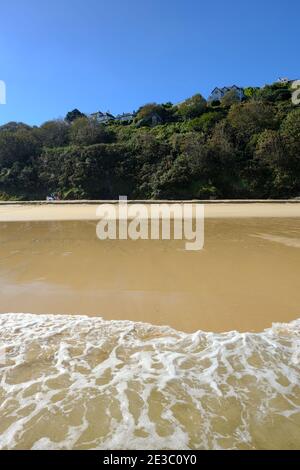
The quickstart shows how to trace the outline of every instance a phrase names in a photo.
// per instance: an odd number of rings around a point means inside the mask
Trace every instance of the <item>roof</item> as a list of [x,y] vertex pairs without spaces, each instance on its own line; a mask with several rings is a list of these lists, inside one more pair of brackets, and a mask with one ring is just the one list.
[[244,89],[241,87],[235,86],[237,85],[233,85],[231,86],[225,86],[221,88],[217,87],[214,88],[211,93],[212,94],[216,91],[221,91],[221,92],[233,90],[231,89],[242,90]]
[[104,112],[104,113],[100,111],[96,111],[98,112],[91,113],[91,116],[96,116],[109,118],[113,118],[115,117],[111,114],[107,112]]
[[134,117],[134,113],[132,113],[128,112],[130,113],[125,113],[119,114],[115,117],[117,118],[128,117]]

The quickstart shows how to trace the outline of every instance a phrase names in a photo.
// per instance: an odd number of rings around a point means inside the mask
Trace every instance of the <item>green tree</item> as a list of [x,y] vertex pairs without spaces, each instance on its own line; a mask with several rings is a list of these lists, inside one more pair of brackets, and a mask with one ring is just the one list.
[[61,120],[54,120],[52,121],[48,121],[41,125],[39,129],[39,136],[42,142],[43,146],[50,147],[60,147],[68,144],[69,140],[69,125],[65,121]]
[[286,153],[284,145],[280,132],[273,130],[266,130],[260,134],[257,143],[255,151],[255,156],[264,162],[272,167],[283,164],[285,160],[286,155],[284,154]]
[[156,103],[148,103],[141,107],[137,112],[136,121],[139,127],[146,126],[153,126],[172,120],[173,112],[172,106],[168,104],[161,105]]
[[254,101],[239,104],[231,107],[228,114],[228,121],[236,133],[237,138],[241,141],[245,143],[250,139],[253,134],[259,133],[266,129],[276,128],[277,125],[275,111],[271,105],[260,102]]
[[1,131],[5,131],[16,132],[21,130],[30,131],[32,128],[28,125],[27,124],[20,122],[16,122],[12,121],[0,126],[0,133]]
[[221,100],[221,105],[224,107],[229,107],[236,103],[238,103],[240,102],[240,98],[238,96],[237,92],[233,89],[225,93]]
[[247,87],[245,88],[244,89],[244,94],[246,98],[250,99],[254,97],[255,97],[255,96],[259,90],[259,88],[257,87]]
[[282,123],[281,127],[281,131],[283,135],[289,143],[295,153],[300,155],[300,108],[297,108],[289,113],[285,119]]
[[69,134],[71,143],[79,145],[91,145],[99,143],[103,143],[112,142],[114,138],[112,130],[107,129],[105,125],[98,123],[96,119],[92,118],[80,117],[75,120],[71,125]]
[[300,173],[300,108],[297,108],[288,114],[281,126],[281,134],[286,150],[286,158],[288,159],[290,170],[292,171],[299,181],[300,186],[300,181],[299,177]]
[[205,112],[207,106],[207,102],[206,101],[202,96],[201,94],[196,94],[178,105],[178,114],[184,119],[192,119],[197,117],[201,115]]
[[265,102],[270,103],[274,103],[282,101],[290,100],[291,98],[291,92],[289,88],[289,85],[280,83],[275,83],[271,85],[267,85],[260,89],[255,93],[255,99]]
[[260,198],[300,196],[300,108],[294,106],[290,98],[289,85],[275,83],[258,90],[254,87],[245,89],[246,100],[241,103],[230,99],[222,106],[218,103],[207,105],[201,95],[197,95],[175,106],[170,103],[161,104],[151,103],[140,108],[136,121],[125,126],[116,121],[106,124],[99,124],[97,120],[88,118],[77,110],[72,110],[65,121],[49,121],[38,127],[16,122],[11,122],[0,126],[0,198],[25,199],[42,199],[51,191],[60,191],[65,198],[117,198],[119,194],[126,194],[131,198],[231,198],[243,197]]
[[65,120],[70,123],[74,121],[79,118],[84,117],[86,116],[76,108],[75,109],[67,113]]
[[214,111],[210,111],[203,114],[201,116],[187,122],[186,126],[189,131],[200,131],[205,133],[205,134],[209,133],[216,123],[220,121],[224,116],[223,112]]
[[16,132],[6,131],[0,132],[0,166],[11,166],[15,162],[19,162],[24,163],[32,157],[36,156],[39,150],[39,143],[30,130],[20,130]]
[[244,187],[241,175],[241,169],[242,161],[240,152],[233,142],[233,134],[232,129],[228,123],[225,120],[218,123],[215,127],[212,135],[207,142],[207,174],[212,184],[218,190],[218,197],[242,197],[244,192]]

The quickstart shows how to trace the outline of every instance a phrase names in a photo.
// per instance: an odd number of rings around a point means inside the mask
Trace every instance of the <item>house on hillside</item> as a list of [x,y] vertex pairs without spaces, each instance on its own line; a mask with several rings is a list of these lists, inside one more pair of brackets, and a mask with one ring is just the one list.
[[162,123],[163,121],[162,117],[155,111],[152,111],[146,116],[138,121],[136,125],[138,128],[141,127],[145,126],[149,127],[155,126]]
[[234,86],[220,88],[216,87],[211,93],[207,100],[208,102],[215,101],[221,101],[221,100],[228,91],[234,90],[237,96],[241,101],[244,97],[244,92],[243,88],[233,85]]
[[277,83],[286,84],[288,84],[290,81],[290,79],[286,77],[279,77],[277,81]]
[[124,113],[117,115],[115,118],[116,121],[129,123],[133,121],[135,116],[135,113]]
[[108,112],[103,112],[100,111],[90,114],[90,117],[96,119],[98,123],[105,124],[110,122],[111,121],[115,120],[115,117],[111,114]]

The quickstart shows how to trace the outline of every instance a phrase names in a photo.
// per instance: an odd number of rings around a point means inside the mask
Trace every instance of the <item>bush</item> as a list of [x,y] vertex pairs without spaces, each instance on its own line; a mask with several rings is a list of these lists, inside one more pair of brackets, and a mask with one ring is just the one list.
[[178,114],[184,119],[192,119],[202,115],[205,112],[207,104],[205,99],[200,94],[196,94],[182,103],[178,105]]

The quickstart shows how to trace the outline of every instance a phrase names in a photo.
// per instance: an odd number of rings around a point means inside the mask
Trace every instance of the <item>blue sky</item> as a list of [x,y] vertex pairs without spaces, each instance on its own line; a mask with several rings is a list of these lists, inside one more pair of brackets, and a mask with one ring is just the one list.
[[49,119],[62,117],[70,110],[76,107],[87,113],[99,110],[115,113],[130,111],[147,102],[177,102],[198,92],[206,97],[214,86],[237,84],[242,86],[253,85],[259,86],[274,81],[280,76],[300,78],[299,28],[300,0],[279,1],[275,0],[227,1],[177,0],[52,0],[48,2],[39,0],[16,0],[12,2],[1,2],[0,49],[0,79],[7,83],[7,105],[0,105],[0,124],[12,120],[38,125]]

